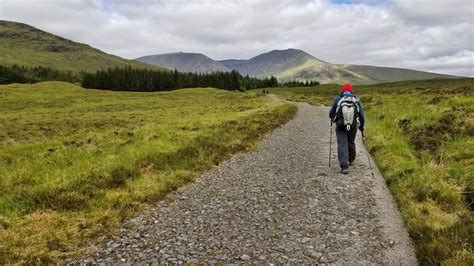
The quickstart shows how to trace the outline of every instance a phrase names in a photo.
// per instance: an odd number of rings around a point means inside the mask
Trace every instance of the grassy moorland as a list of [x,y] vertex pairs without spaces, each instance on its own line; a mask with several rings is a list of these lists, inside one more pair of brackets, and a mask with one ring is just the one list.
[[117,92],[89,90],[67,83],[59,82],[44,82],[31,85],[12,84],[0,87],[0,262],[24,263],[55,262],[66,256],[74,256],[82,252],[92,243],[96,243],[110,234],[124,221],[143,208],[217,164],[232,153],[252,148],[260,137],[291,118],[296,111],[294,106],[273,102],[254,93],[242,93],[211,89],[185,89],[171,92],[149,93]]
[[[453,80],[436,80],[390,83],[355,87],[355,93],[360,96],[365,108],[368,121],[366,129],[366,135],[369,148],[384,176],[388,186],[397,202],[411,236],[416,244],[418,259],[423,264],[470,265],[474,264],[474,135],[474,79],[457,79]],[[324,85],[311,88],[282,88],[268,89],[273,93],[290,100],[329,105],[340,91],[340,85]]]

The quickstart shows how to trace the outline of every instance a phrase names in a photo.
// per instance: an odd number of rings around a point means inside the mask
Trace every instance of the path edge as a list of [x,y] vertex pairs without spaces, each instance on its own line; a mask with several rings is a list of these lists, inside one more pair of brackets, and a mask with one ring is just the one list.
[[[382,223],[381,231],[389,242],[383,244],[389,261],[389,265],[419,265],[416,255],[416,250],[412,239],[409,234],[398,206],[392,194],[388,188],[385,179],[372,156],[364,146],[360,144],[360,148],[367,154],[372,166],[372,168],[374,175],[374,187],[372,191],[374,195],[375,202],[377,207],[376,209],[379,214],[381,225]],[[361,141],[362,135],[359,134],[359,144]]]

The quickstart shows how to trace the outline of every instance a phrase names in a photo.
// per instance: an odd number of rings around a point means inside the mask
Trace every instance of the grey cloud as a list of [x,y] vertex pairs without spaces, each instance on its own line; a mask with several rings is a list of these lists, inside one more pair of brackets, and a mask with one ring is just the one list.
[[422,25],[444,25],[452,23],[455,24],[465,22],[474,23],[474,2],[471,0],[428,0],[430,1],[422,0],[395,0],[394,8],[398,14],[406,19]]

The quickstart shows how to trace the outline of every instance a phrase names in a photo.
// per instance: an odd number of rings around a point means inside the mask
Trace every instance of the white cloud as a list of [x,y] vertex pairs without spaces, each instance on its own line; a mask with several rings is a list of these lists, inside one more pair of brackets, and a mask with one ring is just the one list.
[[23,22],[76,41],[84,42],[107,52],[130,58],[151,54],[180,51],[201,52],[215,59],[236,58],[247,58],[274,49],[297,48],[302,49],[324,60],[335,63],[364,64],[410,68],[453,74],[473,76],[474,28],[474,6],[472,0],[434,1],[392,0],[382,1],[364,0],[342,1],[346,4],[338,4],[328,0],[195,0],[116,1],[108,0],[74,0],[70,1],[52,0],[0,0],[0,18]]

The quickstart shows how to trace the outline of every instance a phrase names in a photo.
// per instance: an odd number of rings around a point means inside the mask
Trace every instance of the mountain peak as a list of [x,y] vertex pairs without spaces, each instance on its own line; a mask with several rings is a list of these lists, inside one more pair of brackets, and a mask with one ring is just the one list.
[[176,69],[182,72],[200,72],[231,71],[221,63],[213,60],[204,54],[198,53],[176,52],[178,53],[171,53],[152,55],[140,57],[136,59],[138,61],[167,68],[172,70]]
[[299,49],[293,48],[289,48],[285,49],[275,49],[270,51],[270,53],[300,53],[309,54],[304,51]]
[[[158,56],[156,55],[163,56],[196,56],[200,56],[207,57],[207,56],[201,53],[186,52],[180,51],[181,52],[167,53],[160,54],[148,55],[149,56]],[[139,58],[146,57],[148,56],[143,56]]]
[[272,50],[269,52],[261,54],[262,55],[269,55],[273,56],[278,55],[283,56],[281,55],[292,56],[305,56],[314,58],[315,57],[311,55],[304,51],[299,49],[289,48],[288,49],[278,50],[279,49]]

